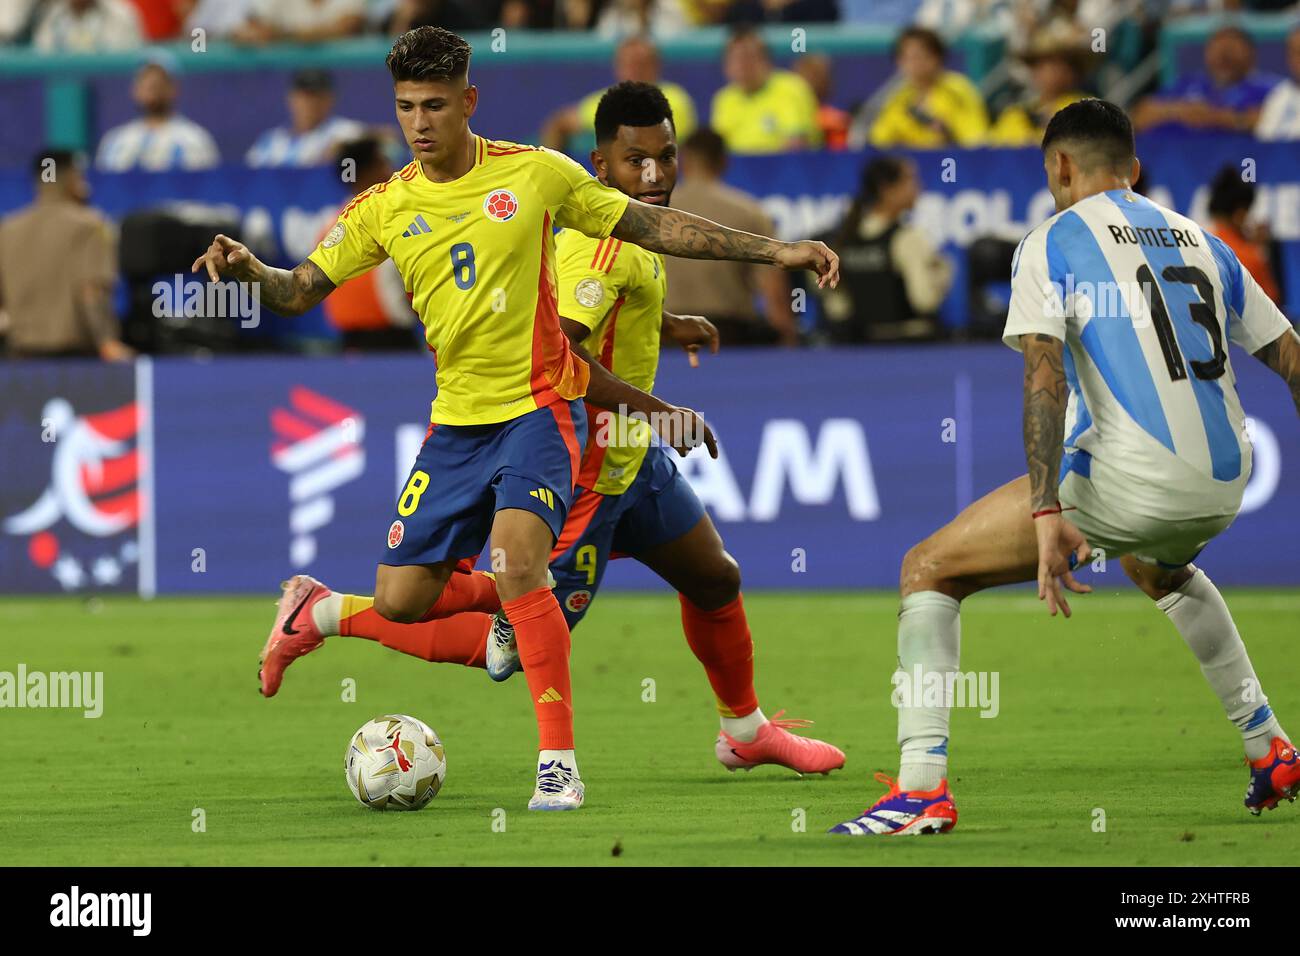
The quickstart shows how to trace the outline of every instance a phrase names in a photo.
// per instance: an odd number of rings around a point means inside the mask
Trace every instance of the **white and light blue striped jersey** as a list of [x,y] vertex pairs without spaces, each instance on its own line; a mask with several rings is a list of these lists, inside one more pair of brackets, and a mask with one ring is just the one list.
[[96,166],[104,171],[119,172],[131,170],[162,171],[177,169],[207,169],[219,164],[219,153],[214,138],[198,124],[181,116],[172,116],[160,124],[155,125],[139,119],[111,129],[102,137],[96,156]]
[[337,144],[364,135],[365,125],[354,120],[337,117],[331,117],[309,131],[297,133],[288,127],[277,127],[266,131],[259,136],[247,153],[246,162],[252,167],[301,167],[327,164],[333,159],[333,151]]
[[1251,451],[1227,346],[1228,341],[1254,353],[1292,327],[1224,243],[1193,221],[1128,190],[1119,189],[1091,195],[1043,223],[1021,241],[1012,265],[1012,298],[1003,341],[1018,350],[1023,333],[1044,333],[1065,342],[1064,363],[1070,391],[1061,479],[1071,469],[1087,478],[1094,458],[1125,479],[1109,488],[1117,505],[1140,514],[1176,518],[1223,513],[1250,476]]

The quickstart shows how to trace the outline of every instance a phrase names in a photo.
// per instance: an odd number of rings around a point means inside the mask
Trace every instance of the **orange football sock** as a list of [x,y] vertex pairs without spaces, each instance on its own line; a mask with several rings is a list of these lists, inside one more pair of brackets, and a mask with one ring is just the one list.
[[503,609],[514,628],[521,662],[535,708],[539,730],[539,750],[570,750],[574,749],[573,714],[569,665],[570,633],[559,604],[549,587],[540,587],[504,604]]
[[384,618],[373,610],[373,598],[344,594],[339,630],[341,635],[358,637],[377,641],[387,647],[430,662],[460,663],[466,666],[486,668],[486,636],[491,623],[491,615],[483,612],[467,612],[436,620],[409,624],[395,623]]
[[494,613],[502,607],[497,591],[495,579],[480,571],[456,571],[451,575],[438,599],[421,620],[428,621],[467,611]]
[[721,608],[711,611],[700,609],[679,593],[683,628],[689,646],[704,668],[715,695],[720,715],[728,718],[743,717],[757,710],[758,702],[753,683],[753,645],[744,610],[741,596]]

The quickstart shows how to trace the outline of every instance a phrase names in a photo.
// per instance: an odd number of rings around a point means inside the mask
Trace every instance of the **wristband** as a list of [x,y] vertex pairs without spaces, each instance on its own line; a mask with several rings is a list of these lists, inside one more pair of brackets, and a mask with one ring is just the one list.
[[1075,506],[1064,507],[1059,504],[1057,506],[1043,509],[1032,513],[1032,519],[1036,520],[1040,517],[1050,514],[1059,514],[1065,511],[1076,510]]

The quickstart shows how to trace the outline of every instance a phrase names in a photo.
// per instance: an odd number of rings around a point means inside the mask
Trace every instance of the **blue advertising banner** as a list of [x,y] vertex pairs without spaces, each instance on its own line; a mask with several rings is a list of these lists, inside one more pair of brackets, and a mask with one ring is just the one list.
[[[205,172],[154,174],[95,174],[93,203],[115,219],[132,211],[171,202],[202,203],[237,216],[242,225],[240,239],[268,250],[278,265],[293,265],[306,256],[333,222],[347,195],[333,170],[255,170],[229,167]],[[924,190],[912,217],[957,263],[954,285],[941,310],[946,325],[960,329],[967,321],[964,251],[975,238],[991,235],[1016,241],[1055,211],[1046,187],[1040,151],[1032,149],[913,150]],[[1280,260],[1274,266],[1286,292],[1284,308],[1293,319],[1300,317],[1300,150],[1287,143],[1260,143],[1247,136],[1167,134],[1139,138],[1139,151],[1153,200],[1205,223],[1209,181],[1224,167],[1231,167],[1259,186],[1255,212],[1279,242]],[[858,186],[862,167],[871,154],[842,152],[733,158],[726,178],[731,184],[760,198],[782,238],[805,238],[835,228]],[[0,172],[0,215],[29,201],[32,190],[26,173]],[[246,334],[329,334],[318,318],[289,324],[267,315],[269,326]]]
[[[326,359],[141,360],[135,371],[74,363],[9,365],[0,374],[0,434],[7,448],[0,474],[0,591],[25,593],[137,588],[145,594],[272,592],[285,576],[303,569],[346,591],[370,592],[395,500],[426,431],[434,368],[426,358]],[[1022,373],[1019,356],[999,345],[810,351],[744,350],[708,357],[694,370],[679,353],[665,353],[658,391],[671,401],[702,411],[719,436],[721,455],[715,462],[698,450],[680,463],[742,567],[746,588],[893,588],[905,550],[946,522],[965,504],[1024,471],[1020,432]],[[1291,556],[1300,521],[1284,490],[1300,481],[1300,421],[1283,384],[1247,354],[1231,355],[1255,448],[1255,467],[1242,515],[1198,561],[1223,585],[1300,585],[1300,568]],[[659,580],[632,560],[621,560],[605,578],[610,588],[652,588]],[[48,424],[56,426],[53,440],[41,440]]]

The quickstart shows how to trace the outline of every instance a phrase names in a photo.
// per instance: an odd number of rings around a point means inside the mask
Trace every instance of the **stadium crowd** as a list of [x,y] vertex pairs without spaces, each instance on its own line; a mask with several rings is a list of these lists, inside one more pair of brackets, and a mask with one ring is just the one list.
[[[225,155],[213,134],[177,108],[182,72],[164,43],[201,31],[236,45],[315,43],[434,24],[465,32],[490,28],[590,30],[617,38],[610,78],[658,83],[673,106],[684,173],[674,204],[731,225],[769,233],[773,226],[758,201],[722,181],[729,157],[803,151],[868,149],[857,191],[841,224],[822,237],[841,252],[846,277],[841,289],[821,297],[819,328],[802,328],[791,310],[790,280],[775,270],[673,261],[669,266],[672,307],[715,315],[728,345],[942,338],[938,309],[953,284],[953,266],[908,216],[925,186],[915,163],[889,150],[1034,146],[1053,113],[1083,97],[1124,91],[1138,131],[1181,129],[1252,134],[1262,140],[1300,140],[1300,20],[1286,38],[1286,77],[1259,70],[1252,33],[1229,20],[1208,36],[1201,68],[1162,88],[1153,75],[1137,87],[1129,82],[1132,66],[1157,51],[1160,26],[1196,12],[1282,11],[1298,5],[1269,0],[738,0],[310,0],[8,0],[0,14],[0,44],[28,44],[48,54],[146,50],[130,91],[137,117],[102,133],[92,161],[103,172],[198,170],[239,161],[250,167],[364,166],[366,185],[387,178],[403,147],[392,131],[337,114],[333,74],[324,68],[298,69],[289,84],[282,121],[264,130],[241,156]],[[9,354],[131,356],[104,318],[104,277],[116,256],[113,225],[88,211],[79,181],[39,190],[36,202],[0,221],[0,322],[7,312]],[[811,24],[840,21],[897,27],[890,53],[894,75],[860,102],[844,103],[835,97],[835,61],[823,53],[802,54],[780,65],[756,26],[772,23]],[[346,348],[413,348],[412,317],[392,276],[378,276],[326,309]],[[705,105],[666,75],[657,42],[706,24],[730,26],[719,63],[725,82]],[[1248,218],[1254,188],[1235,189],[1220,176],[1215,182],[1214,226],[1280,302],[1267,233]],[[46,285],[61,285],[33,253],[33,234],[70,247],[91,242],[98,265],[85,290],[51,307]],[[995,88],[983,88],[953,64],[949,43],[975,27],[1002,37],[1005,74]],[[600,89],[544,117],[537,141],[584,159]],[[1010,263],[1005,241],[992,240],[971,253],[988,255],[993,275]],[[1109,50],[1097,36],[1127,35],[1124,51]],[[44,312],[22,307],[19,287],[28,287]],[[41,317],[52,309],[66,317],[58,333]],[[58,154],[59,168],[79,169],[79,156]],[[94,320],[77,318],[93,302]]]

